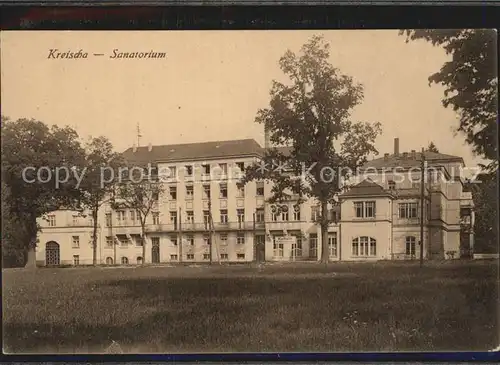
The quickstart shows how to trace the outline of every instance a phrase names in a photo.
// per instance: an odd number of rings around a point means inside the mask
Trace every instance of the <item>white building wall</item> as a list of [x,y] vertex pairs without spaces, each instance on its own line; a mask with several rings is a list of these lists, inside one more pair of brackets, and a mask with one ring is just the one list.
[[[392,242],[391,231],[391,223],[386,221],[374,222],[354,222],[350,222],[342,223],[341,234],[342,256],[342,260],[347,261],[361,261],[384,260],[391,260],[391,246]],[[354,256],[352,250],[352,243],[354,239],[364,236],[376,239],[376,255],[372,256]]]
[[[391,259],[392,231],[392,200],[388,197],[357,197],[343,200],[341,204],[341,230],[342,260],[386,260]],[[364,236],[376,239],[376,255],[372,256],[357,256],[353,255],[352,245],[353,239]],[[375,201],[375,218],[357,218],[355,214],[354,202],[365,202],[368,201]]]

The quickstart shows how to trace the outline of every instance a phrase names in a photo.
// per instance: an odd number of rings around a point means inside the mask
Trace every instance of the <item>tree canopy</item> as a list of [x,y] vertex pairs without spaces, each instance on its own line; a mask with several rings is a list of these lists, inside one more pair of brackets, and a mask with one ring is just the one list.
[[401,30],[400,35],[406,35],[406,41],[423,39],[443,48],[451,56],[450,60],[444,63],[440,70],[429,76],[429,84],[434,83],[443,85],[445,89],[445,94],[442,102],[445,107],[451,107],[460,115],[460,122],[456,129],[466,135],[466,142],[472,146],[475,153],[491,161],[489,169],[495,170],[498,166],[498,142],[497,123],[498,101],[497,97],[498,87],[497,64],[497,35],[495,30],[479,29],[444,30],[411,30]]
[[445,94],[442,102],[445,107],[451,107],[460,115],[460,122],[457,130],[465,134],[467,143],[471,145],[476,154],[491,161],[487,166],[483,166],[485,173],[479,177],[480,184],[470,184],[476,208],[477,217],[475,223],[475,232],[477,244],[476,249],[482,252],[493,250],[497,250],[498,231],[497,227],[498,205],[498,96],[497,53],[497,34],[495,30],[479,29],[463,29],[461,30],[403,30],[399,33],[406,36],[406,41],[423,39],[443,48],[452,57],[438,71],[429,76],[429,83],[442,84],[445,88]]
[[[42,122],[32,119],[21,119],[14,121],[2,116],[2,182],[8,195],[4,209],[8,209],[10,223],[15,224],[16,238],[16,246],[22,247],[26,250],[34,248],[38,229],[36,219],[41,217],[45,214],[63,207],[68,208],[78,209],[82,197],[74,171],[82,171],[85,164],[85,155],[78,139],[77,133],[69,127],[62,128],[55,126],[49,127]],[[4,249],[4,240],[2,244]]]

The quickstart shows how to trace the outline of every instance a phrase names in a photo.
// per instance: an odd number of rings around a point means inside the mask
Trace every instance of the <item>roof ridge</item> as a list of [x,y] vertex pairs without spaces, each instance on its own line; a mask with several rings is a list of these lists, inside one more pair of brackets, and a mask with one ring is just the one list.
[[[372,180],[368,177],[369,178],[366,178],[357,184],[353,186],[353,188],[357,186],[361,186],[362,187],[367,185],[372,186],[376,186],[382,188],[384,188],[379,184],[378,184]],[[365,183],[364,185],[360,185],[364,183]]]
[[[153,145],[150,147],[154,148],[162,147],[163,149],[164,147],[181,146],[194,145],[209,144],[226,143],[231,142],[252,141],[256,143],[259,147],[261,147],[259,143],[253,138],[246,138],[242,139],[222,140],[211,141],[193,142],[180,143],[172,144],[165,144]],[[150,146],[138,146],[137,149],[148,149],[149,147]],[[127,151],[132,149],[135,147],[129,147],[124,151]]]
[[[461,156],[453,155],[440,152],[426,151],[424,151],[424,155],[427,155],[432,154],[436,156],[442,156],[445,158],[463,159]],[[397,155],[393,153],[387,153],[388,157],[392,158],[396,157],[401,159],[404,153],[406,153],[410,156],[412,155],[412,151],[402,151],[404,152],[399,152]],[[374,158],[372,161],[375,160],[383,159],[386,157],[382,155],[382,156]],[[421,155],[423,151],[415,151],[416,156],[417,155]]]
[[186,143],[143,146],[137,148],[131,147],[121,153],[128,161],[167,161],[193,159],[195,160],[209,158],[224,158],[230,156],[247,156],[260,155],[262,150],[261,146],[254,138],[248,138],[244,139],[237,139],[222,141],[210,141]]

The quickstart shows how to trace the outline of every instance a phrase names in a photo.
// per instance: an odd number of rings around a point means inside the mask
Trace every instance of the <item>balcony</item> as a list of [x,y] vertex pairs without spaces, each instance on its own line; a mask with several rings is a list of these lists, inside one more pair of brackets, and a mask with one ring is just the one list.
[[146,232],[175,232],[179,229],[178,225],[173,223],[168,223],[170,224],[152,224],[146,225]]
[[[254,222],[252,221],[245,221],[241,222],[229,222],[225,223],[217,222],[219,223],[214,223],[214,226],[215,230],[221,231],[228,230],[252,230],[254,227]],[[264,228],[264,224],[263,222],[257,223],[256,221],[255,226],[256,230],[258,228],[262,229]]]
[[205,223],[198,223],[190,222],[181,223],[183,224],[181,225],[182,231],[208,231],[209,227],[209,225]]
[[136,235],[141,234],[141,228],[142,227],[133,225],[135,226],[130,225],[126,226],[125,225],[122,225],[118,226],[108,227],[114,234],[119,235]]
[[303,224],[307,222],[303,221],[267,221],[265,224],[266,230],[274,231],[275,230],[281,231],[288,230],[299,230],[301,229]]
[[[180,226],[172,223],[166,224],[150,224],[146,226],[146,232],[176,232],[180,229],[184,232],[208,232],[210,228],[207,223],[185,222]],[[214,231],[240,230],[253,230],[254,228],[257,230],[264,230],[266,224],[263,222],[258,222],[248,221],[243,222],[235,222],[219,223],[221,222],[214,223]],[[140,227],[138,227],[138,228],[140,232]]]
[[262,222],[255,222],[255,228],[258,229],[265,229],[265,222],[261,221]]

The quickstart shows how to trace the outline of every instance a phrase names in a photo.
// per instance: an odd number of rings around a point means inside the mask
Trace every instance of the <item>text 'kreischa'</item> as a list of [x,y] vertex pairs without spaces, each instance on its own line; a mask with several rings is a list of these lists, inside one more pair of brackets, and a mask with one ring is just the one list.
[[133,52],[123,52],[118,49],[113,49],[111,53],[90,53],[80,49],[77,51],[69,50],[62,52],[58,49],[49,49],[47,59],[86,59],[90,57],[103,57],[113,59],[166,59],[166,52],[158,52],[151,50],[147,52],[141,52],[137,51]]

